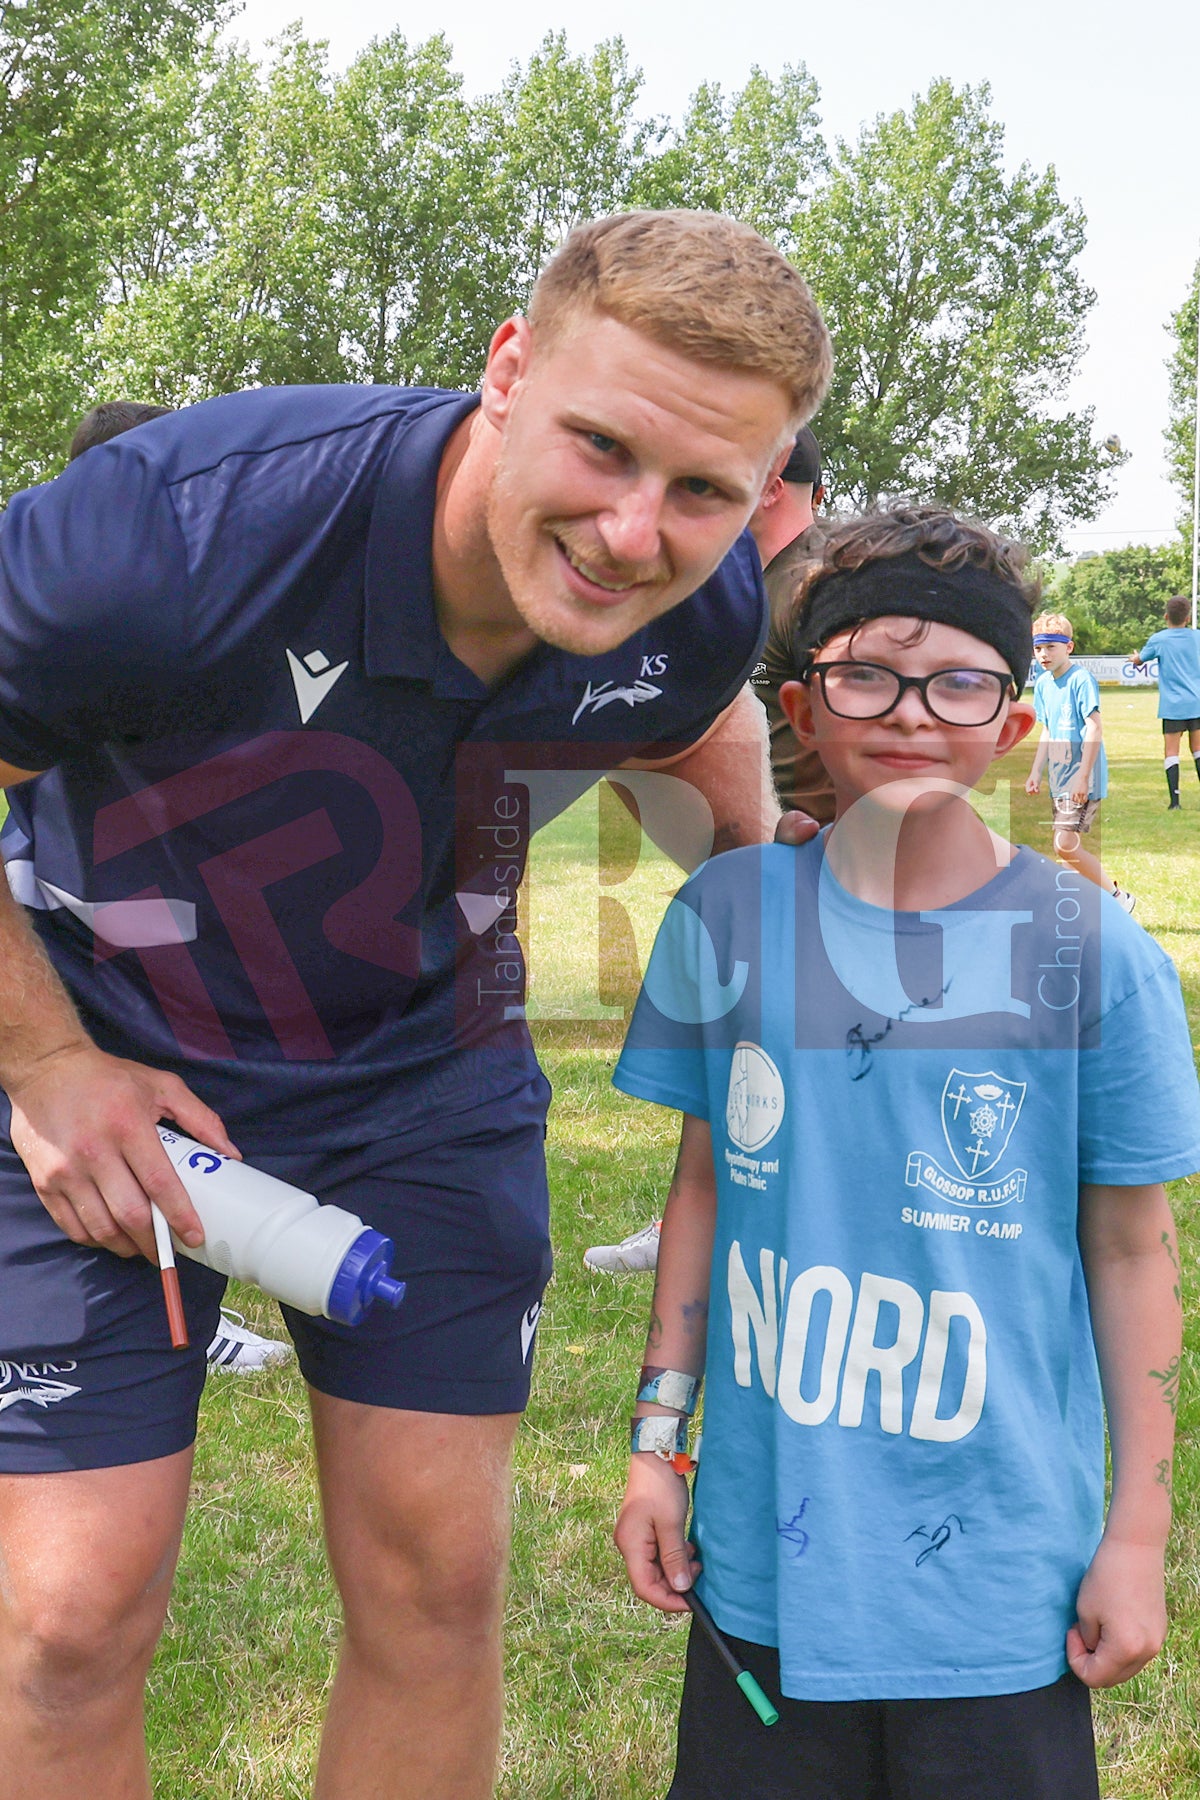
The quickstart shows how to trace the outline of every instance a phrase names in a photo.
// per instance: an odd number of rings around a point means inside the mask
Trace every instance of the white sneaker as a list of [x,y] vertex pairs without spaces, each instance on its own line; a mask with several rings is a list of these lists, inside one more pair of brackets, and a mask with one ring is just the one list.
[[1126,914],[1132,915],[1137,904],[1136,897],[1126,891],[1118,889],[1113,893],[1117,903]]
[[246,1327],[242,1316],[222,1306],[220,1325],[206,1352],[207,1363],[210,1369],[240,1374],[253,1372],[284,1362],[293,1355],[291,1344],[261,1336]]
[[617,1244],[590,1247],[584,1254],[584,1266],[594,1270],[617,1274],[651,1271],[656,1269],[661,1221],[655,1221],[628,1236]]

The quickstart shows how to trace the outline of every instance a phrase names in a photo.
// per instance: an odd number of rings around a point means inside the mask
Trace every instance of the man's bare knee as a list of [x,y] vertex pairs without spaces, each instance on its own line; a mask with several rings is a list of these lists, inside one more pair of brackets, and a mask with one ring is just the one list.
[[78,1575],[59,1586],[44,1584],[10,1597],[4,1621],[13,1687],[34,1711],[47,1715],[71,1714],[103,1700],[113,1690],[143,1681],[165,1619],[168,1585],[123,1596],[114,1592],[102,1597],[80,1592],[83,1583]]
[[116,1695],[138,1690],[163,1626],[179,1544],[191,1457],[189,1450],[148,1464],[35,1477],[12,1477],[0,1484],[0,1659],[8,1689],[36,1710],[59,1718]]
[[507,1537],[495,1532],[473,1542],[456,1541],[422,1545],[409,1541],[380,1547],[362,1578],[343,1583],[343,1597],[348,1631],[356,1629],[369,1635],[416,1632],[444,1633],[463,1641],[488,1638],[496,1629],[502,1614],[507,1566]]

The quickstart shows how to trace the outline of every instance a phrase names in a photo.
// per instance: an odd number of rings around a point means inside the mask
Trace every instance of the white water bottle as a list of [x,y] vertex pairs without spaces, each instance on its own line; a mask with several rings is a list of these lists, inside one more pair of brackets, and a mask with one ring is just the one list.
[[258,1169],[222,1156],[171,1128],[158,1125],[160,1139],[201,1220],[206,1238],[199,1247],[187,1246],[172,1232],[177,1251],[219,1272],[249,1282],[298,1311],[357,1326],[376,1297],[396,1308],[404,1297],[406,1283],[391,1277],[392,1242],[337,1205],[321,1205],[315,1197]]

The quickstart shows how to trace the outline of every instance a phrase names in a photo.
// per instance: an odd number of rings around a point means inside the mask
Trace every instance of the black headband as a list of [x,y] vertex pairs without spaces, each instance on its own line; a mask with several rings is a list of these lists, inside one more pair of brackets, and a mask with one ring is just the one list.
[[885,616],[913,617],[954,626],[991,645],[1001,654],[1010,669],[1018,694],[1024,686],[1032,657],[1032,623],[1030,609],[1019,587],[998,575],[967,563],[954,570],[935,570],[914,551],[902,555],[880,557],[853,571],[838,572],[820,580],[809,592],[792,630],[793,655],[799,672],[810,666],[814,652],[839,631]]

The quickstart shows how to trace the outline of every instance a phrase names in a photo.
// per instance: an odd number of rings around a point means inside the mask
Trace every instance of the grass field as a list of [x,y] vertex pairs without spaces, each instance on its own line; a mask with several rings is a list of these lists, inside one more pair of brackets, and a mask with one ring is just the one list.
[[[549,1144],[558,1271],[543,1314],[532,1405],[519,1443],[508,1641],[509,1695],[500,1795],[511,1800],[649,1800],[665,1791],[685,1634],[630,1598],[609,1537],[625,1474],[624,1426],[643,1339],[649,1288],[645,1280],[589,1280],[580,1262],[587,1243],[616,1238],[658,1212],[673,1158],[675,1119],[614,1094],[608,1084],[635,962],[677,877],[655,858],[632,872],[627,829],[607,801],[590,801],[538,845],[529,918],[539,1038],[557,1096]],[[160,1800],[277,1800],[308,1795],[319,1722],[337,1637],[336,1601],[322,1562],[303,1390],[293,1369],[253,1380],[214,1379],[204,1400],[192,1509],[169,1626],[153,1671],[148,1718]],[[1197,1386],[1186,1378],[1180,1404],[1176,1528],[1171,1559],[1174,1630],[1166,1653],[1149,1672],[1097,1705],[1104,1794],[1116,1800],[1200,1799],[1200,1451]],[[1153,694],[1107,691],[1103,702],[1112,776],[1102,853],[1139,901],[1138,918],[1174,955],[1184,980],[1194,1035],[1200,1003],[1200,787],[1185,764],[1182,812],[1167,817]],[[990,821],[1045,849],[1045,797],[1031,803],[1021,791],[1029,749],[1003,767],[996,790],[981,801]],[[1195,1349],[1199,1184],[1176,1184],[1189,1310],[1189,1345]],[[596,836],[611,956],[597,975],[595,930],[562,919],[596,907]],[[262,1329],[277,1329],[269,1307],[247,1293],[233,1298]],[[628,928],[611,908],[627,899]]]

